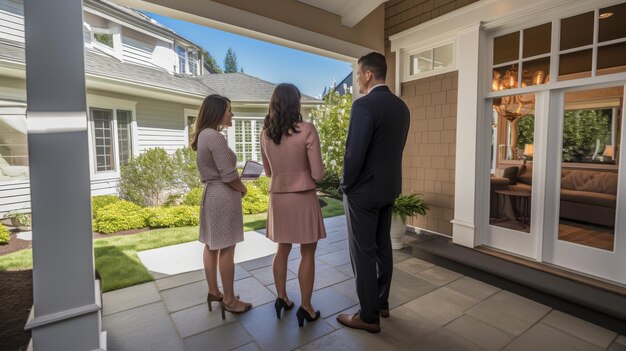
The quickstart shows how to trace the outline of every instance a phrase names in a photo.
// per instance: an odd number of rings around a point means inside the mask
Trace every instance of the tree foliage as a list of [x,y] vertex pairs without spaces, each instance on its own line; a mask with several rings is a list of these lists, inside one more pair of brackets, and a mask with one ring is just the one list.
[[324,95],[323,100],[323,104],[319,106],[311,112],[312,117],[320,137],[321,149],[326,172],[326,176],[320,185],[321,189],[335,195],[338,195],[338,188],[343,169],[343,159],[345,151],[345,146],[352,103],[352,94],[348,93],[341,95],[333,88]]
[[224,72],[227,73],[235,73],[239,71],[236,53],[229,47],[224,60]]
[[216,59],[207,51],[203,49],[201,49],[204,62],[209,68],[217,73],[222,73],[222,69],[221,68],[217,63]]

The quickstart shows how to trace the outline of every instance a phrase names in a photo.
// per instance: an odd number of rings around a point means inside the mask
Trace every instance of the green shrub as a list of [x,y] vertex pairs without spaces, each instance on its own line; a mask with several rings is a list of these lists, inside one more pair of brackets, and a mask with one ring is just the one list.
[[269,204],[269,196],[263,192],[263,190],[252,183],[247,186],[248,190],[246,196],[242,200],[243,214],[253,214],[267,212]]
[[183,200],[183,204],[189,206],[200,206],[202,200],[203,188],[194,188],[186,194]]
[[148,211],[140,206],[128,201],[122,200],[105,206],[98,211],[94,221],[94,230],[101,233],[107,234],[126,230],[143,228],[147,226],[146,219],[147,219]]
[[99,196],[94,196],[91,198],[92,208],[92,218],[96,218],[96,213],[102,208],[110,204],[120,201],[120,200],[117,196],[113,195],[97,195]]
[[144,206],[154,206],[162,204],[167,198],[168,191],[176,187],[175,176],[175,163],[163,148],[152,148],[132,159],[125,165],[121,169],[121,177],[119,185],[119,193],[122,198]]
[[345,145],[347,134],[352,103],[352,95],[348,93],[341,95],[335,89],[331,89],[323,98],[323,104],[318,106],[311,113],[315,125],[319,134],[323,161],[325,166],[326,176],[323,182],[320,182],[319,189],[329,193],[333,195],[338,194],[338,187],[343,169],[343,159],[345,152]]
[[269,195],[270,179],[270,178],[265,176],[261,176],[252,182],[263,194],[268,195]]
[[148,225],[152,228],[179,227],[190,226],[197,226],[199,223],[199,206],[186,206],[167,207],[154,207],[148,209],[149,214],[148,221]]
[[10,233],[8,229],[4,225],[0,224],[0,245],[3,245],[8,244],[9,240]]
[[171,207],[180,205],[183,197],[183,194],[176,192],[178,193],[172,193],[168,195],[166,200],[161,204],[165,207]]
[[196,162],[196,152],[189,148],[182,148],[177,150],[172,157],[174,165],[174,177],[176,185],[182,192],[186,192],[190,190],[201,186],[199,175]]

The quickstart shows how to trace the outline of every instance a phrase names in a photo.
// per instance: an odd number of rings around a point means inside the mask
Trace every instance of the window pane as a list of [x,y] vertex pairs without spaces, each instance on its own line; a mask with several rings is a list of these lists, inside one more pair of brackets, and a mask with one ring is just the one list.
[[524,32],[523,58],[531,57],[543,54],[549,53],[551,49],[551,23],[547,23],[542,25],[523,30]]
[[178,46],[176,48],[176,52],[178,56],[179,60],[179,73],[184,74],[182,73],[186,73],[186,52],[185,48]]
[[434,59],[433,61],[434,67],[432,68],[437,69],[447,67],[453,65],[453,44],[449,44],[444,46],[438,47],[434,49]]
[[599,42],[607,41],[626,37],[626,2],[618,5],[601,9],[600,8],[599,31]]
[[582,91],[570,92],[565,93],[565,109],[563,117],[563,145],[561,179],[559,223],[559,240],[566,241],[610,251],[614,249],[618,176],[618,159],[620,143],[621,108],[620,103],[623,98],[623,86]]
[[131,121],[132,123],[131,111],[117,110],[117,118],[118,144],[120,164],[123,165],[127,163],[132,156],[132,144]]
[[564,80],[573,79],[591,76],[592,50],[590,49],[562,55],[560,55],[559,68],[559,80]]
[[410,59],[411,66],[410,69],[410,75],[414,75],[423,72],[430,71],[432,68],[432,50],[428,50],[411,56]]
[[594,12],[589,12],[587,13],[567,18],[561,20],[560,46],[560,50],[565,50],[592,44],[593,43],[594,21]]
[[495,65],[516,60],[519,58],[519,52],[520,34],[521,33],[517,32],[512,33],[494,38],[494,43],[493,64]]
[[16,115],[11,112],[3,113],[3,109],[0,107],[0,182],[26,179],[30,176],[28,167],[29,163],[28,156],[27,138],[26,117],[22,114]]
[[195,51],[190,51],[188,52],[189,68],[189,73],[193,74],[197,74],[197,52]]
[[92,116],[94,128],[94,145],[96,160],[96,171],[110,171],[114,170],[113,141],[111,136],[112,128],[112,110],[92,109]]
[[507,66],[499,67],[493,69],[492,86],[492,91],[497,91],[515,88],[518,87],[518,71],[516,65],[511,66]]
[[549,77],[550,59],[551,58],[548,57],[540,59],[524,62],[522,63],[523,73],[522,77],[523,81],[522,85],[527,86],[543,84],[548,83]]
[[113,40],[113,36],[112,34],[94,33],[94,39],[98,42],[112,48],[114,47]]
[[622,43],[599,47],[597,61],[598,75],[622,72],[626,72],[626,43],[622,42]]

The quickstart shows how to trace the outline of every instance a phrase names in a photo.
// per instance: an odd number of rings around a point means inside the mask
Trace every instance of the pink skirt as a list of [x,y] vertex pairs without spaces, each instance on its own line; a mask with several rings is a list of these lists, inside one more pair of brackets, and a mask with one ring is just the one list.
[[271,240],[277,243],[298,243],[303,244],[316,242],[326,237],[326,233],[320,206],[315,189],[306,191],[291,193],[270,193],[270,199],[267,223],[267,237]]

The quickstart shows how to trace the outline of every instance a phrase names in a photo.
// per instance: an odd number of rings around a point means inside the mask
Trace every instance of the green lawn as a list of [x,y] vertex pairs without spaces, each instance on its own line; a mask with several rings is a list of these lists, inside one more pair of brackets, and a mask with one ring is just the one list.
[[[197,240],[198,232],[197,227],[183,227],[152,230],[133,235],[112,237],[94,240],[94,248],[96,269],[102,280],[102,288],[104,292],[122,288],[154,280],[146,268],[142,265],[136,252],[193,241]],[[6,255],[0,257],[0,271],[8,270],[32,269],[32,258],[31,249],[26,249]],[[244,231],[266,228],[266,213],[261,214],[249,215],[244,215]],[[322,210],[324,217],[331,217],[343,214],[343,206],[340,200],[323,197],[327,204]]]

